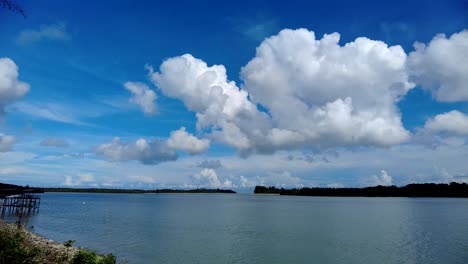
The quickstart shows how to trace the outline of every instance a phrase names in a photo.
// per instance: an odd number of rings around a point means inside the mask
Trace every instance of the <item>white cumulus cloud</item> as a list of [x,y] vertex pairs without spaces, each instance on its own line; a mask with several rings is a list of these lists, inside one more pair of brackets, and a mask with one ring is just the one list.
[[388,186],[392,185],[392,178],[385,170],[381,170],[381,174],[377,176],[377,175],[372,176],[369,182],[371,185],[375,186],[380,185],[384,186]]
[[[406,54],[400,46],[389,46],[382,42],[363,38],[359,38],[342,46],[338,44],[340,34],[334,33],[316,40],[314,32],[303,29],[297,30],[283,30],[278,35],[268,38],[258,47],[256,56],[242,70],[241,78],[245,81],[241,88],[234,82],[228,80],[225,67],[221,65],[208,66],[205,62],[188,54],[166,60],[160,67],[159,72],[155,72],[150,68],[150,78],[159,89],[168,97],[180,99],[189,110],[196,113],[198,130],[209,128],[214,138],[236,148],[242,153],[271,153],[277,150],[297,148],[315,145],[333,146],[352,145],[369,145],[386,146],[401,143],[409,137],[409,133],[402,125],[400,113],[396,103],[414,84],[408,81],[406,70]],[[259,110],[258,105],[262,106],[268,113]]]
[[211,168],[204,168],[198,173],[192,176],[193,182],[193,184],[199,187],[210,188],[229,188],[233,187],[233,184],[231,180],[227,179],[223,181],[220,180],[215,170]]
[[117,136],[111,143],[101,144],[95,150],[96,153],[104,156],[112,161],[124,161],[137,160],[144,164],[157,164],[161,162],[175,160],[177,159],[177,155],[173,149],[167,146],[166,142],[158,140],[150,141],[141,138],[133,142],[126,143],[121,141]]
[[294,144],[294,139],[310,143],[316,143],[336,145],[350,144],[390,145],[399,143],[407,139],[408,133],[402,126],[400,114],[395,104],[414,84],[410,83],[405,70],[406,54],[400,46],[389,46],[383,42],[362,37],[342,46],[339,43],[340,35],[336,33],[324,35],[322,39],[317,39],[314,33],[305,29],[293,30],[281,30],[278,35],[268,38],[258,47],[256,56],[242,70],[242,77],[245,82],[244,86],[254,102],[262,105],[268,109],[277,128],[271,135],[271,141],[279,145]]
[[157,96],[155,92],[149,88],[146,84],[137,82],[126,82],[124,85],[125,88],[133,94],[129,101],[140,106],[144,113],[148,115],[153,115],[157,113],[157,108],[154,102],[157,98]]
[[443,34],[439,34],[433,38],[429,44],[415,43],[415,51],[410,53],[408,60],[408,68],[413,79],[425,88],[430,90],[436,100],[444,102],[451,102],[468,101],[468,29],[452,35],[448,38]]
[[449,112],[437,115],[433,118],[429,119],[425,124],[425,128],[431,131],[438,132],[444,132],[452,134],[461,135],[468,135],[468,115],[455,110]]
[[18,72],[18,67],[14,61],[9,58],[0,58],[0,120],[4,114],[4,109],[6,105],[18,100],[24,96],[28,92],[30,88],[29,84],[18,80],[19,73]]
[[198,154],[204,152],[209,148],[210,144],[210,140],[206,139],[199,139],[191,134],[187,132],[185,127],[182,127],[178,130],[170,132],[170,137],[167,141],[167,145],[171,148],[177,150],[181,150],[193,155],[194,154]]
[[65,178],[65,182],[64,180],[63,185],[68,186],[97,186],[95,183],[96,180],[94,174],[90,173],[79,173],[74,177],[70,175],[66,175]]

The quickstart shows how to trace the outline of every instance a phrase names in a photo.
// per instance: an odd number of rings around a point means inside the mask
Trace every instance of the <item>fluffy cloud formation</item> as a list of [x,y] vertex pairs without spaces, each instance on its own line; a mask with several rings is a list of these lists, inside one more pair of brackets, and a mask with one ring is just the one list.
[[169,59],[160,66],[160,73],[154,72],[150,67],[150,75],[151,79],[161,90],[166,96],[181,100],[190,111],[196,112],[198,129],[211,128],[215,137],[221,141],[242,150],[247,150],[253,147],[253,143],[246,133],[263,133],[258,129],[268,130],[268,122],[266,114],[258,112],[257,107],[247,99],[248,93],[239,89],[234,82],[227,80],[226,70],[224,66],[220,65],[216,65],[209,67],[204,61],[197,59],[187,53],[186,55]]
[[378,176],[375,175],[371,177],[370,184],[372,186],[382,185],[383,186],[388,186],[392,185],[392,177],[384,170],[382,170],[380,175]]
[[22,31],[18,37],[16,41],[20,44],[28,44],[39,41],[44,40],[66,40],[70,39],[70,36],[66,30],[66,23],[56,23],[58,24],[45,25],[41,25],[38,30],[30,30],[32,29]]
[[85,185],[90,186],[88,185],[95,186],[96,186],[96,184],[92,184],[96,181],[94,175],[91,173],[80,173],[75,177],[69,175],[65,176],[65,180],[63,184],[63,185],[68,186],[81,186]]
[[95,149],[95,152],[106,157],[112,161],[124,161],[137,160],[144,164],[157,164],[161,162],[175,160],[177,159],[177,155],[173,149],[167,146],[166,142],[156,140],[152,141],[148,141],[142,138],[130,143],[121,142],[120,138],[115,137],[111,143],[102,144]]
[[27,83],[18,80],[19,73],[18,72],[18,68],[14,61],[8,58],[0,58],[0,120],[4,114],[4,109],[6,105],[11,103],[21,98],[29,91],[30,87]]
[[[159,72],[154,72],[150,67],[150,78],[159,89],[168,97],[180,99],[189,110],[196,113],[198,129],[210,128],[213,137],[236,148],[242,153],[271,153],[277,150],[308,146],[369,145],[387,146],[404,142],[410,134],[402,126],[400,114],[395,104],[414,84],[409,82],[405,69],[406,63],[406,54],[400,46],[388,47],[385,43],[364,38],[360,38],[343,46],[338,45],[339,33],[334,33],[317,40],[314,33],[305,29],[298,30],[283,30],[278,35],[268,38],[258,47],[256,56],[242,69],[243,89],[227,79],[225,66],[219,65],[209,66],[203,61],[195,58],[189,54],[169,59],[162,63]],[[268,113],[258,110],[257,104],[263,106]]]
[[157,98],[157,96],[155,92],[149,88],[146,84],[137,82],[126,82],[124,85],[125,88],[133,94],[129,101],[140,106],[144,113],[148,115],[153,115],[157,113],[157,108],[154,102]]
[[215,170],[210,168],[205,168],[198,173],[192,176],[195,185],[200,187],[217,188],[230,188],[234,185],[233,184],[231,180],[227,179],[222,182],[220,180]]
[[362,37],[341,47],[338,43],[341,36],[337,33],[326,35],[321,39],[316,39],[314,32],[303,29],[297,30],[283,30],[276,36],[270,37],[258,47],[256,56],[242,70],[242,77],[245,83],[244,87],[248,92],[254,102],[262,105],[268,109],[275,125],[278,129],[271,134],[272,142],[282,145],[284,140],[291,142],[293,138],[301,138],[308,143],[323,143],[333,145],[354,144],[389,145],[400,143],[408,137],[408,133],[402,126],[400,114],[395,104],[414,84],[408,82],[408,77],[405,70],[406,54],[400,46],[387,47],[387,44]]
[[15,142],[15,137],[13,136],[8,135],[0,134],[0,152],[6,152],[10,151],[12,147]]
[[64,139],[51,137],[52,138],[46,138],[40,142],[40,145],[43,146],[50,147],[54,147],[65,148],[69,146],[68,142]]
[[178,156],[177,155],[176,150],[184,151],[192,155],[199,154],[206,151],[210,145],[210,141],[207,139],[199,139],[187,132],[184,126],[178,130],[171,132],[169,140],[154,140],[151,142],[142,138],[130,143],[124,143],[117,136],[111,143],[101,144],[95,149],[95,153],[102,155],[113,161],[125,161],[136,160],[148,165],[157,164],[161,162],[177,160]]
[[431,131],[438,132],[445,132],[450,134],[463,135],[468,135],[468,116],[458,111],[454,110],[443,114],[436,115],[434,118],[428,120],[425,125],[425,128]]
[[210,141],[207,139],[199,139],[187,132],[185,127],[182,127],[178,130],[170,132],[170,137],[167,141],[167,145],[171,148],[184,151],[192,155],[197,154],[204,152],[208,149],[210,145]]
[[433,38],[431,42],[427,45],[420,43],[414,43],[415,51],[410,53],[408,60],[408,68],[413,79],[425,88],[430,90],[436,100],[444,102],[451,102],[468,101],[468,41],[468,30],[464,30],[454,34],[448,38],[442,33]]

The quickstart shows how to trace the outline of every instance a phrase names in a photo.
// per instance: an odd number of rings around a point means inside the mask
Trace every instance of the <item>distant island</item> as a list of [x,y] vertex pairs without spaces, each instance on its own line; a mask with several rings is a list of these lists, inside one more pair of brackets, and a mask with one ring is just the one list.
[[298,189],[297,188],[291,189],[278,188],[274,187],[256,186],[254,192],[256,194],[275,194],[284,195],[307,196],[323,196],[346,197],[451,197],[468,198],[468,184],[453,182],[449,184],[437,184],[433,183],[415,184],[409,184],[403,187],[391,186],[380,186],[360,188],[325,188],[317,187],[311,188],[307,187]]
[[140,194],[148,194],[153,193],[157,194],[170,193],[228,193],[232,194],[237,192],[227,189],[207,189],[203,188],[195,189],[160,189],[152,190],[130,189],[121,189],[99,188],[40,188],[44,192],[64,192],[87,193],[120,193],[133,194],[131,193]]

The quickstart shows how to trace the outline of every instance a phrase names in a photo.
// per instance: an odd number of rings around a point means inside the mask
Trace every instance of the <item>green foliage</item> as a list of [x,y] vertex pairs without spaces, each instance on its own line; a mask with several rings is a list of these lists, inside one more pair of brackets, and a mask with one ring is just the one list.
[[101,257],[101,261],[98,263],[103,264],[115,264],[116,262],[116,258],[113,254],[109,253],[109,254],[104,255]]
[[468,184],[453,182],[449,184],[437,184],[433,183],[415,184],[410,184],[402,187],[392,186],[379,186],[360,188],[330,188],[316,187],[310,188],[306,187],[299,189],[287,189],[272,187],[256,186],[254,192],[257,194],[273,194],[288,195],[311,196],[330,196],[345,197],[343,196],[355,197],[359,196],[366,197],[463,197],[468,198]]
[[68,248],[73,246],[73,244],[77,241],[73,240],[70,240],[66,241],[63,243],[65,247],[67,247]]
[[63,192],[86,193],[120,193],[135,194],[158,193],[237,193],[233,190],[217,189],[169,189],[145,190],[137,189],[118,189],[96,188],[43,188],[39,191],[46,192]]
[[14,233],[2,230],[0,230],[0,264],[9,264],[32,263],[38,263],[35,259],[41,251],[37,248],[33,247],[26,247],[23,245],[24,237],[19,231]]
[[78,253],[75,256],[72,263],[75,264],[115,264],[116,262],[116,258],[113,254],[109,254],[101,256],[99,256],[93,251],[86,249],[80,249]]

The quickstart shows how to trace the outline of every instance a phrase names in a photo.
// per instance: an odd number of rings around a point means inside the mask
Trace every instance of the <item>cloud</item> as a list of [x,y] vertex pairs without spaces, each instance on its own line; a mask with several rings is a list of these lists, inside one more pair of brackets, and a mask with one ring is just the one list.
[[26,174],[30,174],[35,172],[22,167],[1,167],[0,170],[0,175],[11,175]]
[[452,35],[448,38],[443,34],[439,34],[433,38],[429,44],[414,43],[415,51],[410,53],[408,59],[408,68],[412,78],[424,88],[430,90],[436,100],[444,102],[453,102],[468,101],[468,65],[466,62],[468,58],[468,29]]
[[28,92],[30,88],[29,84],[22,82],[18,80],[19,73],[18,72],[18,68],[14,61],[9,58],[0,58],[0,122],[4,113],[6,105],[18,100],[24,96]]
[[63,185],[68,186],[80,186],[87,185],[96,186],[96,184],[92,184],[96,181],[94,174],[90,173],[80,173],[75,177],[68,175],[65,176],[65,180],[63,184]]
[[227,179],[222,182],[220,180],[215,170],[210,168],[205,168],[200,171],[200,172],[193,175],[193,184],[194,184],[199,187],[212,188],[229,188],[233,187],[233,184],[231,180]]
[[211,128],[215,131],[215,135],[219,140],[237,148],[241,150],[248,150],[252,144],[246,134],[241,130],[240,126],[253,128],[249,131],[255,132],[263,124],[268,127],[268,122],[266,114],[258,112],[256,108],[247,98],[248,94],[244,91],[239,89],[234,82],[227,80],[226,71],[225,67],[221,65],[216,65],[209,67],[204,61],[197,59],[187,53],[186,55],[169,59],[164,62],[160,67],[160,72],[155,72],[150,68],[150,78],[166,96],[181,100],[189,110],[195,112],[197,117],[197,129]]
[[55,24],[45,25],[41,25],[39,29],[35,30],[32,29],[24,30],[20,33],[17,39],[17,42],[22,45],[29,44],[40,41],[45,40],[51,40],[62,41],[69,40],[70,36],[66,29],[66,23],[57,23]]
[[388,186],[392,185],[392,177],[384,170],[382,170],[380,175],[378,176],[374,175],[370,178],[369,183],[372,186],[382,185],[383,186]]
[[268,174],[270,175],[267,176],[257,177],[256,181],[256,185],[268,186],[285,187],[304,187],[304,180],[298,177],[293,176],[289,171],[282,171],[280,172],[273,172]]
[[199,139],[187,132],[185,127],[182,127],[178,130],[170,132],[170,137],[167,141],[167,146],[176,150],[181,150],[186,152],[192,155],[201,153],[207,151],[210,145],[210,141],[207,139]]
[[465,114],[455,110],[442,114],[437,115],[433,118],[427,120],[424,127],[428,130],[435,132],[443,132],[451,134],[459,135],[463,136],[464,135],[468,135],[468,116]]
[[409,82],[405,71],[406,55],[400,46],[389,46],[383,42],[361,37],[342,46],[338,44],[340,37],[338,33],[324,35],[322,39],[316,39],[314,32],[303,29],[297,30],[282,30],[278,35],[268,38],[258,47],[256,56],[241,70],[245,88],[254,102],[260,104],[268,109],[277,128],[271,135],[271,141],[278,145],[295,145],[294,139],[301,139],[307,143],[318,143],[333,145],[363,144],[368,145],[389,145],[401,143],[407,139],[409,134],[402,126],[400,114],[395,103],[415,85]]
[[124,85],[126,89],[132,93],[132,97],[130,98],[130,102],[139,105],[145,114],[149,115],[153,115],[157,113],[157,108],[154,102],[157,98],[157,96],[155,92],[149,88],[146,84],[137,82],[126,82]]
[[330,188],[344,188],[345,186],[343,184],[339,183],[330,183],[332,184],[327,184],[327,187]]
[[[225,66],[220,65],[208,66],[205,62],[188,54],[168,59],[162,63],[158,73],[149,67],[151,80],[166,96],[181,100],[189,110],[195,112],[197,117],[197,129],[210,129],[214,139],[234,147],[242,154],[257,153],[272,153],[278,150],[301,148],[320,145],[332,147],[336,146],[365,145],[387,146],[400,143],[408,139],[409,133],[402,125],[400,113],[395,103],[415,85],[409,82],[406,70],[406,54],[400,46],[388,47],[385,43],[364,38],[359,38],[341,47],[338,43],[340,35],[337,32],[316,40],[314,32],[303,29],[297,30],[283,30],[278,35],[268,38],[258,47],[256,56],[242,70],[241,77],[244,82],[242,89],[234,82],[227,79]],[[260,111],[259,106],[263,107],[267,111]]]
[[173,161],[179,159],[175,150],[181,150],[193,155],[204,152],[209,148],[210,142],[208,139],[199,139],[185,131],[185,127],[182,127],[178,130],[172,131],[169,138],[166,140],[158,140],[148,141],[142,138],[130,143],[123,142],[116,136],[111,143],[102,144],[95,148],[95,153],[104,156],[110,160],[118,162],[123,161],[137,160],[146,165],[152,165],[167,161]]
[[59,138],[49,137],[51,138],[46,138],[40,142],[41,147],[42,146],[51,147],[56,147],[65,148],[69,146],[69,144],[65,139]]
[[57,102],[60,100],[49,100],[47,101],[25,102],[19,102],[12,104],[9,110],[18,112],[34,118],[43,119],[69,124],[80,126],[96,127],[97,125],[86,121],[108,115],[117,113],[121,110],[100,101],[96,102],[79,100],[71,101],[65,103]]
[[156,183],[156,179],[154,177],[150,176],[139,175],[135,175],[133,176],[128,176],[129,180],[134,181],[141,183],[149,184]]
[[112,161],[124,161],[137,160],[144,164],[157,164],[166,161],[172,161],[178,159],[177,155],[173,149],[167,146],[166,142],[160,141],[161,140],[148,141],[142,138],[139,139],[134,142],[128,143],[121,142],[120,138],[116,137],[112,142],[100,145],[95,150],[96,153],[103,156]]
[[220,160],[203,160],[202,162],[198,163],[197,167],[202,168],[206,168],[217,169],[223,166]]
[[83,110],[78,110],[68,106],[55,103],[33,103],[19,102],[14,104],[14,110],[28,115],[33,117],[50,120],[58,122],[76,125],[81,126],[92,126],[90,123],[84,122],[80,120],[81,116],[88,115],[84,113],[79,113]]
[[8,135],[0,134],[0,152],[7,152],[11,150],[13,145],[15,142],[15,137],[10,135]]

